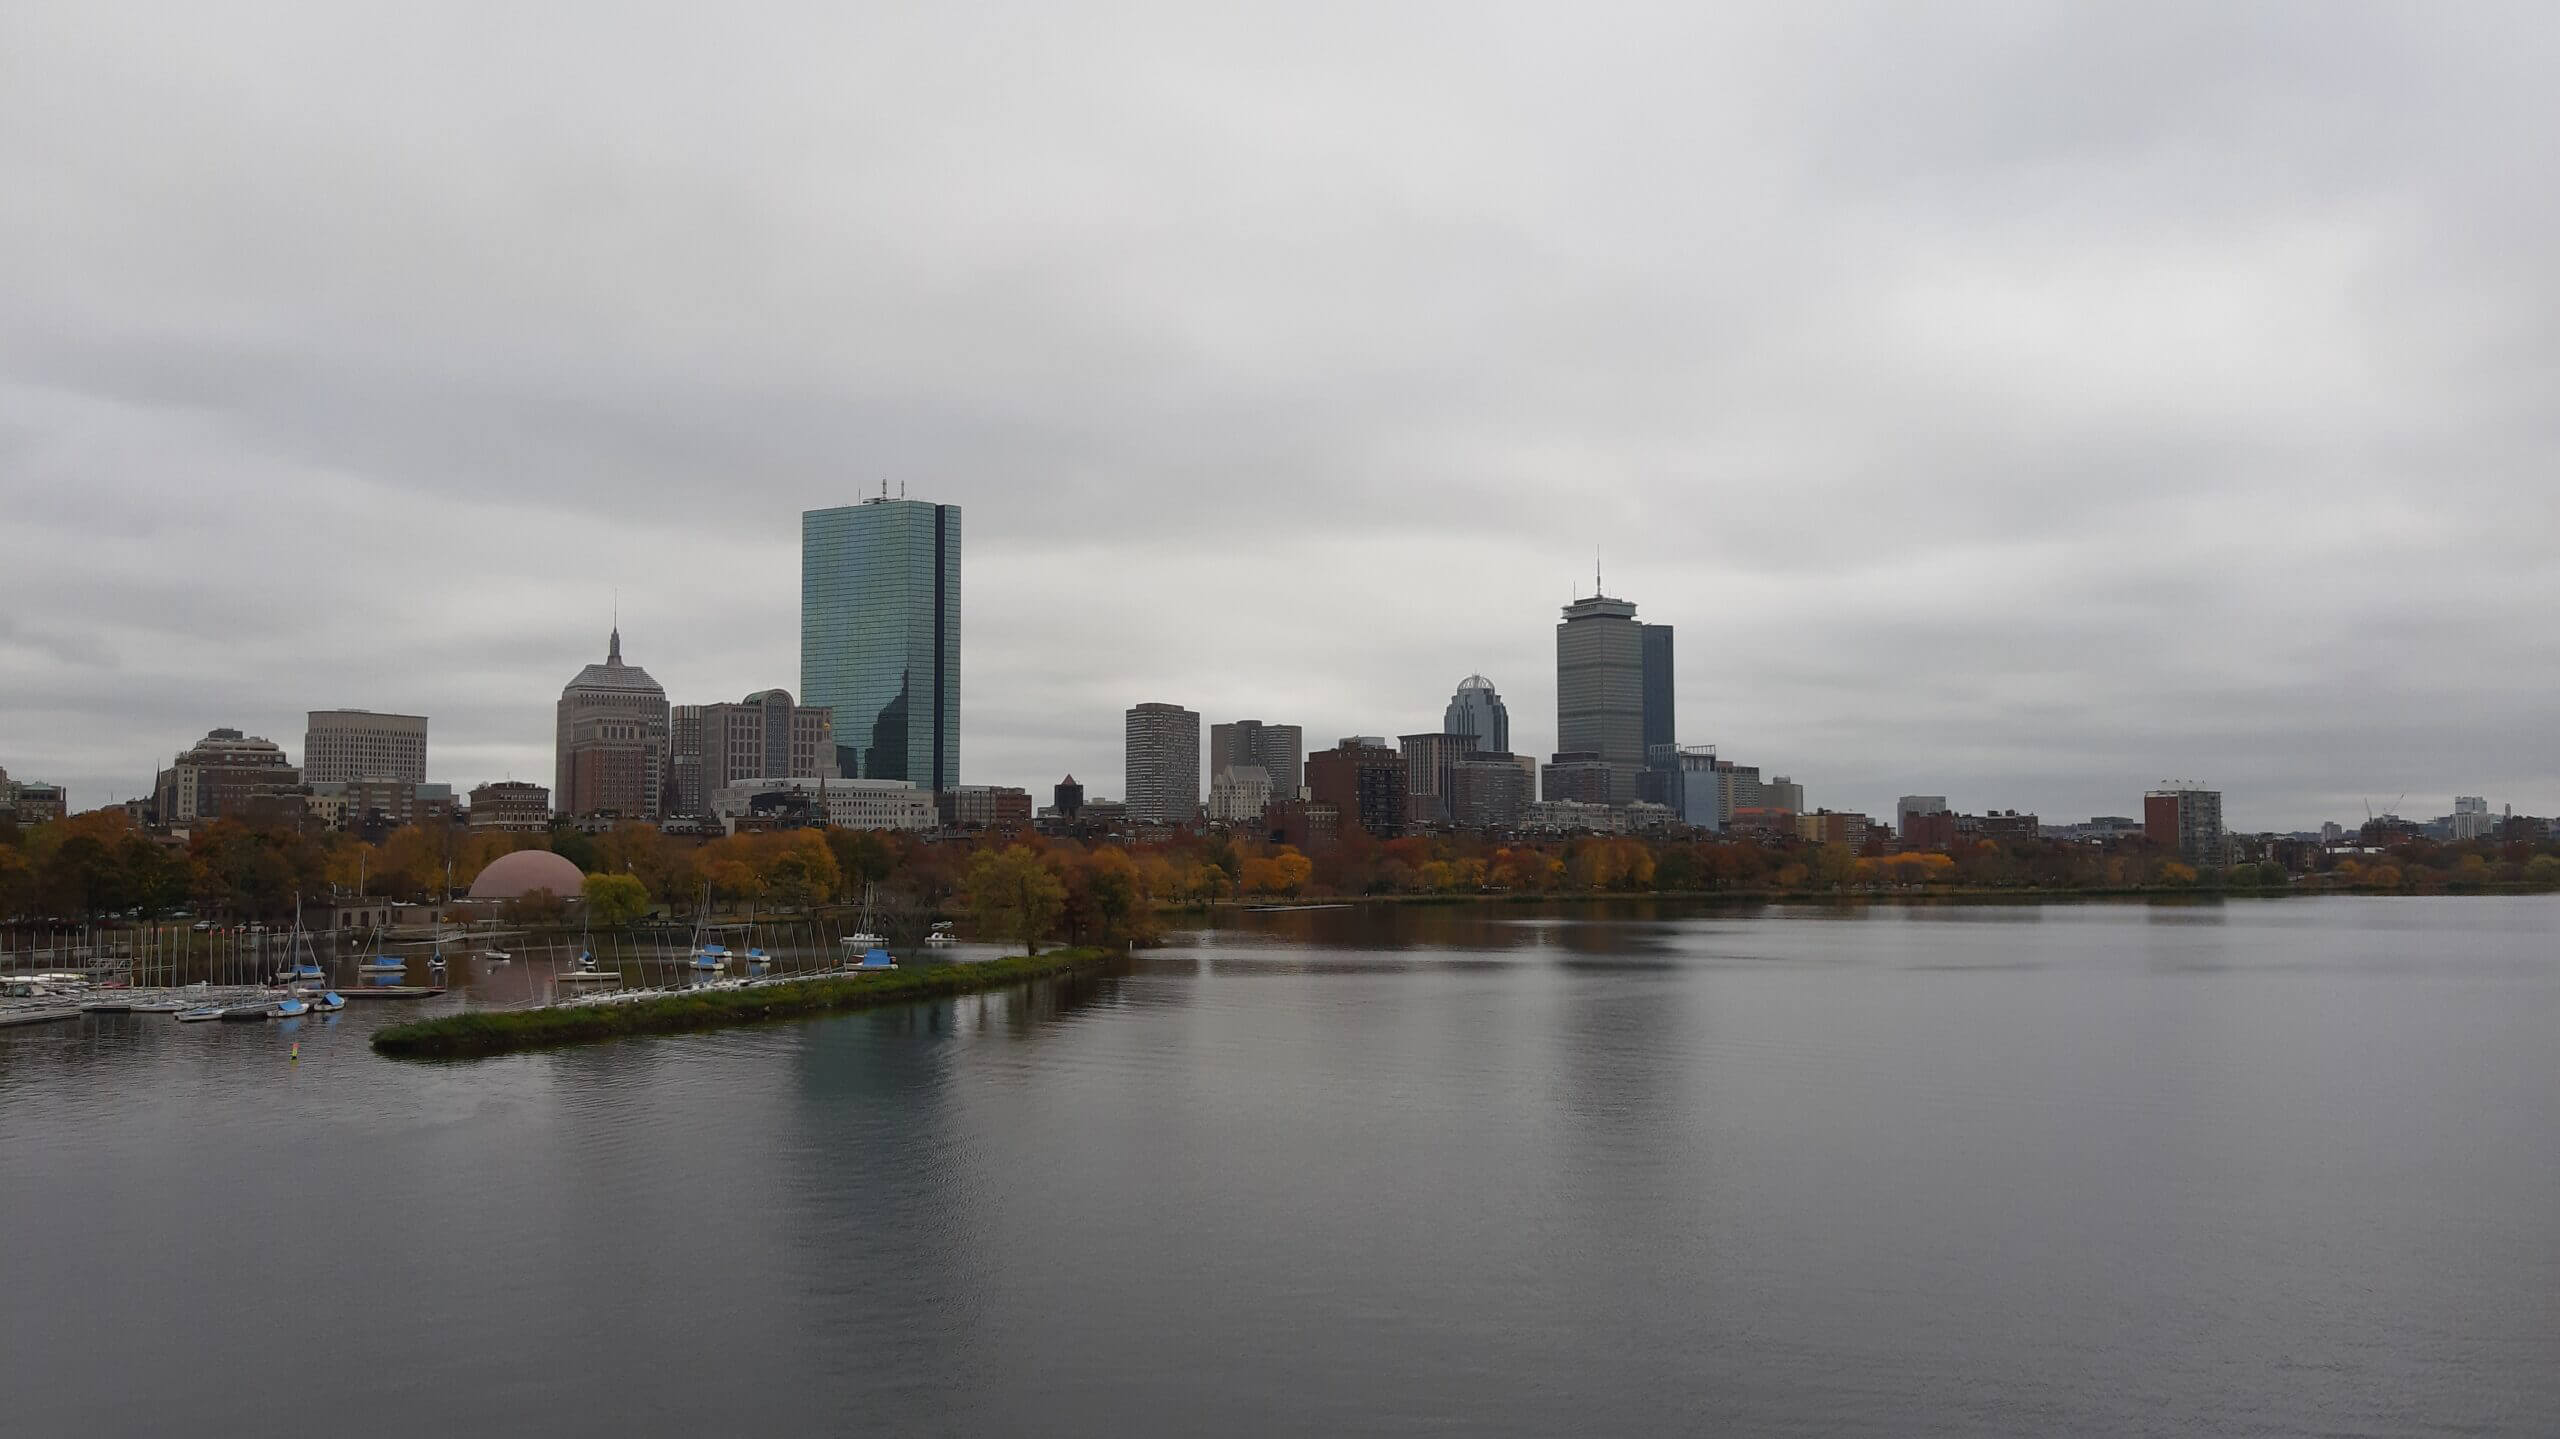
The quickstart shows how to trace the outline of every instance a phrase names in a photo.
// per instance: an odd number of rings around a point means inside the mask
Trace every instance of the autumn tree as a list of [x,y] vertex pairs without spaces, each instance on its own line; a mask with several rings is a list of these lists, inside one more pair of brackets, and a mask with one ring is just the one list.
[[1000,850],[983,848],[972,858],[963,880],[973,924],[981,933],[1021,943],[1028,953],[1036,954],[1039,941],[1054,932],[1064,912],[1066,889],[1038,852],[1027,845],[1016,845]]
[[620,928],[633,924],[649,910],[651,898],[646,888],[637,877],[629,874],[597,873],[588,875],[582,885],[582,896],[586,904],[589,922],[597,927]]

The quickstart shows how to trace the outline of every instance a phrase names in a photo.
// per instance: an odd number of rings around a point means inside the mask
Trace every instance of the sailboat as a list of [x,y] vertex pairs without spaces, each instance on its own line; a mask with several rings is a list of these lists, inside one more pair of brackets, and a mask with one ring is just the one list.
[[325,982],[325,970],[311,953],[308,938],[302,927],[300,898],[297,893],[294,926],[287,943],[287,954],[275,977],[280,983]]
[[877,883],[866,881],[860,926],[856,931],[842,937],[841,942],[844,946],[860,951],[870,951],[884,946],[886,941],[873,927]]
[[600,970],[592,948],[591,929],[582,923],[581,949],[572,969],[559,973],[555,978],[561,982],[598,982],[619,981],[619,972]]
[[729,956],[726,947],[717,943],[706,942],[703,937],[709,914],[710,897],[709,886],[706,881],[698,910],[689,966],[696,971],[718,971],[727,969]]

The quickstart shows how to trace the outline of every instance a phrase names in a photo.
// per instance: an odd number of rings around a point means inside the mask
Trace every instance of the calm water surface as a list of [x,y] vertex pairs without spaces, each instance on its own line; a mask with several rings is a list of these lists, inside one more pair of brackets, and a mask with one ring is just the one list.
[[1254,916],[1141,958],[1125,975],[818,1022],[433,1067],[375,1059],[364,1040],[397,1006],[283,1028],[108,1017],[0,1034],[0,1430],[26,1434],[812,1433],[1166,1435],[1213,1433],[2560,1434],[2560,901],[2507,898],[1899,910],[1419,909]]

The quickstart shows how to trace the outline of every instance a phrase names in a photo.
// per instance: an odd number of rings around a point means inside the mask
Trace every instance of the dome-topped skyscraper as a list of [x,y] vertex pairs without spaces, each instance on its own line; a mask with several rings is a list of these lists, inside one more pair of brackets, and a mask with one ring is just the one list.
[[644,669],[624,663],[617,625],[612,632],[605,662],[587,665],[564,689],[558,704],[555,802],[560,813],[573,818],[602,812],[653,822],[661,818],[668,742],[669,708],[664,690]]
[[1507,710],[1493,683],[1480,673],[1461,681],[1444,715],[1443,733],[1471,734],[1477,738],[1477,751],[1490,754],[1508,753],[1510,749]]

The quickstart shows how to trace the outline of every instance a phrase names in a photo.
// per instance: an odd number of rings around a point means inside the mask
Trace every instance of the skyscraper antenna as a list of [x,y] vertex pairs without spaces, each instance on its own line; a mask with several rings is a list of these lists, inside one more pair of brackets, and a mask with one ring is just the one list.
[[1601,547],[1595,544],[1595,597],[1602,595],[1604,591],[1601,578]]

